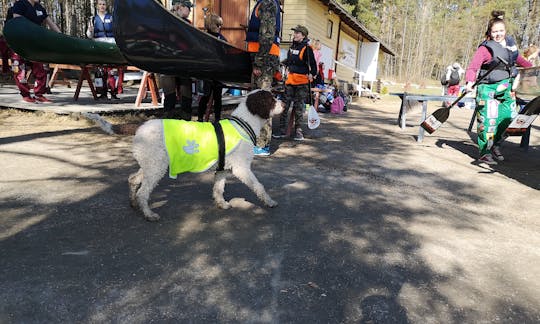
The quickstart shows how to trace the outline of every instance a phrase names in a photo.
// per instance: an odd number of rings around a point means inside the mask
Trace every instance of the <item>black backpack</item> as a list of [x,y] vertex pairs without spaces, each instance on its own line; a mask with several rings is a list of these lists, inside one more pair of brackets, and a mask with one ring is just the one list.
[[448,80],[448,85],[450,86],[457,85],[461,82],[460,81],[459,71],[455,69],[452,69],[452,70],[449,81]]
[[443,73],[441,76],[440,81],[442,86],[446,86],[448,83],[448,81],[446,79],[446,73]]

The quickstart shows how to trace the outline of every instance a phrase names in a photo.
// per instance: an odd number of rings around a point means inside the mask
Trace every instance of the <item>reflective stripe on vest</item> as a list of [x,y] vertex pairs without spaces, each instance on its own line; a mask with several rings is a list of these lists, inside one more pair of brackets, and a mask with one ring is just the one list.
[[[247,51],[253,53],[257,53],[259,50],[260,44],[257,42],[248,42],[247,46]],[[280,56],[280,50],[279,46],[274,43],[273,43],[269,52],[269,54],[277,56]]]
[[285,84],[288,85],[299,85],[308,84],[309,82],[309,80],[307,74],[288,73],[287,78]]
[[[255,53],[259,51],[259,38],[260,20],[258,16],[258,11],[260,4],[262,0],[259,0],[253,9],[248,26],[248,29],[246,33],[247,51],[250,52]],[[269,54],[279,56],[280,54],[280,39],[279,34],[281,30],[281,22],[280,7],[279,0],[274,0],[277,9],[276,14],[276,28],[273,43],[269,52]]]

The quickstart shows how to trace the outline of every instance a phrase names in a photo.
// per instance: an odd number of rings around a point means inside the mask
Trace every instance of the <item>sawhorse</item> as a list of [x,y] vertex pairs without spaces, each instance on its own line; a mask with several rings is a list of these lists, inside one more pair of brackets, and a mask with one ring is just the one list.
[[[427,117],[427,101],[448,101],[453,102],[457,98],[452,96],[436,96],[422,95],[403,93],[392,93],[392,95],[398,95],[402,100],[397,122],[401,129],[405,129],[406,125],[406,114],[408,109],[406,105],[410,101],[416,101],[422,103],[422,114],[420,123],[424,121]],[[423,141],[424,135],[424,129],[419,125],[419,133],[417,138],[417,142],[420,143]],[[459,102],[475,101],[475,98],[465,97]]]
[[[57,79],[64,69],[74,70],[81,71],[74,96],[74,100],[77,101],[84,81],[86,81],[92,93],[92,95],[96,100],[98,99],[96,91],[90,74],[90,70],[96,67],[95,65],[82,65],[56,64],[49,65],[54,68],[48,85],[52,88],[55,83],[62,82],[70,88],[70,84],[65,77],[63,81],[58,81]],[[124,71],[125,66],[109,66],[118,69],[118,93],[123,93],[123,87],[122,87]]]
[[[48,83],[49,88],[51,88],[57,83],[64,84],[62,85],[67,85],[68,88],[71,88],[71,84],[69,80],[63,75],[63,69],[78,70],[80,70],[80,67],[75,65],[57,64],[50,64],[49,67],[54,69],[53,70],[50,79]],[[63,79],[64,80],[59,81],[58,78],[62,73]]]
[[139,107],[142,101],[147,95],[147,90],[149,90],[151,94],[152,102],[153,107],[158,105],[158,89],[155,74],[150,72],[145,71],[141,80],[135,104],[136,107]]
[[[51,88],[55,83],[64,82],[70,87],[69,81],[65,79],[62,81],[58,81],[57,79],[64,69],[80,71],[81,72],[74,95],[74,101],[78,100],[83,83],[86,81],[91,91],[93,97],[96,101],[98,99],[96,90],[93,83],[90,72],[96,65],[84,65],[52,64],[53,70],[49,84]],[[146,98],[146,92],[148,89],[151,93],[153,106],[158,106],[158,90],[155,75],[152,73],[144,72],[138,92],[135,104],[136,107],[139,107],[143,99]],[[130,66],[110,66],[118,68],[119,73],[118,88],[118,93],[122,93],[123,91],[122,85],[123,81],[124,70],[133,71],[140,71],[138,68]]]

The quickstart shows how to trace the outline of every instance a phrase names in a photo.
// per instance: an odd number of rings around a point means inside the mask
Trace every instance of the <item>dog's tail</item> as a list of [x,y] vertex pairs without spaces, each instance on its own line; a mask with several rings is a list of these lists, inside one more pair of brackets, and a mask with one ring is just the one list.
[[83,116],[90,120],[91,120],[105,132],[111,135],[134,135],[137,129],[141,125],[130,123],[126,124],[114,125],[110,123],[98,114],[90,113],[82,113]]
[[113,125],[107,121],[98,114],[90,113],[82,113],[82,115],[90,120],[94,121],[96,125],[97,125],[104,131],[108,134],[112,135],[116,134],[113,129]]

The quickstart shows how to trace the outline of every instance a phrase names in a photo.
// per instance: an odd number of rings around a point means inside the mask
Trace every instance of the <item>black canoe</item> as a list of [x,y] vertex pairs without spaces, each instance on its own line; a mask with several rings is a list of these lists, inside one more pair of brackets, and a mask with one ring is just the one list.
[[18,54],[26,59],[39,62],[65,64],[95,64],[126,65],[127,62],[116,45],[92,40],[74,37],[64,34],[55,32],[38,25],[23,17],[18,17],[10,20],[6,23],[3,32],[9,46]]
[[249,83],[251,79],[251,66],[249,53],[220,40],[192,26],[170,12],[156,0],[116,0],[114,6],[114,31],[116,42],[122,53],[131,64],[143,70],[153,72],[171,75],[187,76],[202,79],[207,79],[239,83]]

